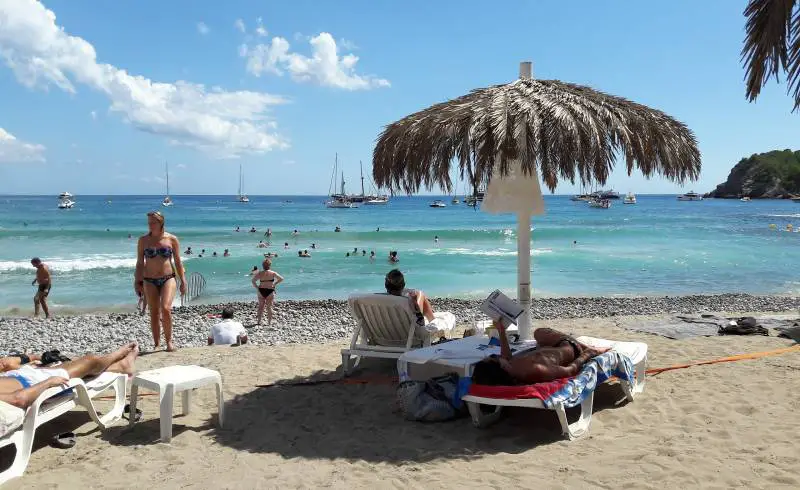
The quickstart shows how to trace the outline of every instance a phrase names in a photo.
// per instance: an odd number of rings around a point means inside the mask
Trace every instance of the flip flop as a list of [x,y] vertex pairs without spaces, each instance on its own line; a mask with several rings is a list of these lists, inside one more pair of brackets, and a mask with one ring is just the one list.
[[69,449],[75,446],[77,441],[76,435],[72,432],[64,432],[66,433],[61,433],[54,436],[51,441],[51,446],[62,449]]
[[[137,408],[134,416],[134,420],[135,422],[139,422],[142,418],[143,416],[143,412],[139,409]],[[130,404],[126,404],[124,407],[123,411],[123,415],[130,420]]]

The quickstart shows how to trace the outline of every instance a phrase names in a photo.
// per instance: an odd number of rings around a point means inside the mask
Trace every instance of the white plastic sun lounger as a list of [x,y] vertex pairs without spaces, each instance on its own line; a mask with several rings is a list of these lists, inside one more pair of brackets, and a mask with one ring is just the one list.
[[[406,351],[431,345],[431,333],[417,324],[416,314],[407,298],[385,294],[351,295],[348,300],[351,313],[357,322],[349,348],[341,350],[343,372],[348,374],[356,367],[362,357],[371,357],[397,359]],[[451,330],[454,326],[455,318],[451,313],[436,313],[437,317],[441,317]],[[356,357],[355,363],[351,366],[350,357]]]
[[[17,447],[15,457],[11,466],[0,474],[0,485],[14,478],[22,476],[28,464],[31,455],[36,429],[43,424],[60,416],[80,405],[86,409],[90,417],[102,430],[121,419],[126,399],[126,374],[106,373],[87,381],[77,378],[70,379],[67,385],[74,391],[65,393],[65,388],[61,387],[50,388],[42,393],[26,411],[21,426],[0,438],[0,448],[13,444]],[[95,408],[92,399],[108,389],[113,389],[115,393],[114,406],[109,412],[101,416]]]
[[[643,392],[646,380],[645,375],[647,359],[647,344],[634,342],[618,342],[584,336],[575,339],[580,342],[598,348],[610,348],[628,357],[633,365],[635,373],[635,380],[631,383],[621,380],[619,382],[628,401],[632,402],[637,394]],[[501,414],[502,407],[506,406],[525,407],[549,410],[541,400],[533,398],[525,399],[510,399],[490,398],[467,395],[462,398],[467,405],[475,427],[483,428],[497,421]],[[576,439],[588,433],[591,421],[594,390],[580,403],[581,413],[578,420],[570,424],[567,419],[565,407],[560,403],[553,408],[557,415],[562,429],[562,434],[570,440]],[[483,413],[481,405],[495,406],[494,411]]]

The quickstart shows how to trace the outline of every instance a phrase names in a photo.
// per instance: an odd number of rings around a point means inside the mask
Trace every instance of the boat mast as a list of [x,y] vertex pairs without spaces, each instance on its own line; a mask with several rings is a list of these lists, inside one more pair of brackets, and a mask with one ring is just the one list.
[[342,196],[345,196],[345,181],[343,176],[343,172],[342,170],[341,177],[341,192]]
[[243,196],[242,195],[243,181],[242,170],[242,166],[240,163],[239,187],[238,192],[239,197]]
[[165,161],[166,184],[166,190],[167,190],[166,194],[168,198],[170,194],[169,187],[169,179],[168,166],[168,162]]
[[361,195],[363,198],[365,194],[364,189],[364,183],[363,168],[363,164],[360,160],[359,162],[360,163],[361,183],[361,187],[362,193],[361,191]]

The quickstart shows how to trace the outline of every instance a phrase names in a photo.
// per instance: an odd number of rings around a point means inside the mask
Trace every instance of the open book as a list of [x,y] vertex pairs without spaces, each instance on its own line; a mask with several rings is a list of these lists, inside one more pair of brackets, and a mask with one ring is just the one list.
[[498,290],[494,290],[481,305],[481,310],[494,320],[501,320],[507,326],[511,324],[517,324],[517,320],[525,310],[519,304]]

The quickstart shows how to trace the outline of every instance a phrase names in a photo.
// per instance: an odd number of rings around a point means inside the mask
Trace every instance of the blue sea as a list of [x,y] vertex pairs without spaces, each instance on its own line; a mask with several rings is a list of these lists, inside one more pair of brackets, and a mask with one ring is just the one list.
[[[497,288],[514,293],[516,281],[516,227],[514,215],[491,215],[463,204],[450,204],[440,210],[427,206],[435,197],[395,197],[387,206],[363,206],[357,209],[325,209],[322,196],[252,196],[249,204],[238,203],[233,196],[173,196],[175,206],[162,209],[159,196],[77,196],[74,209],[58,210],[55,196],[0,196],[0,313],[27,313],[32,307],[34,269],[29,264],[30,257],[39,256],[51,267],[54,277],[50,301],[56,312],[133,308],[136,300],[132,287],[137,237],[146,232],[146,212],[159,208],[166,216],[167,230],[178,236],[183,249],[206,250],[205,257],[186,257],[187,272],[199,272],[208,280],[203,302],[256,299],[248,274],[268,250],[279,254],[272,267],[287,279],[279,288],[278,299],[344,298],[351,293],[382,290],[384,274],[393,267],[385,260],[389,251],[397,250],[410,287],[421,288],[432,296],[480,297]],[[791,294],[800,293],[800,234],[785,231],[787,223],[800,229],[800,204],[775,200],[744,202],[733,200],[677,201],[675,196],[640,195],[635,206],[616,201],[610,210],[596,209],[562,196],[545,196],[547,215],[534,218],[532,232],[533,293],[538,296],[639,295],[667,295],[736,292]],[[274,231],[269,249],[256,248],[268,227]],[[372,263],[360,250],[375,251],[378,259]],[[309,249],[312,259],[297,258],[297,251]],[[357,257],[345,257],[352,249],[359,249]],[[221,257],[224,248],[230,249],[231,257]]]

